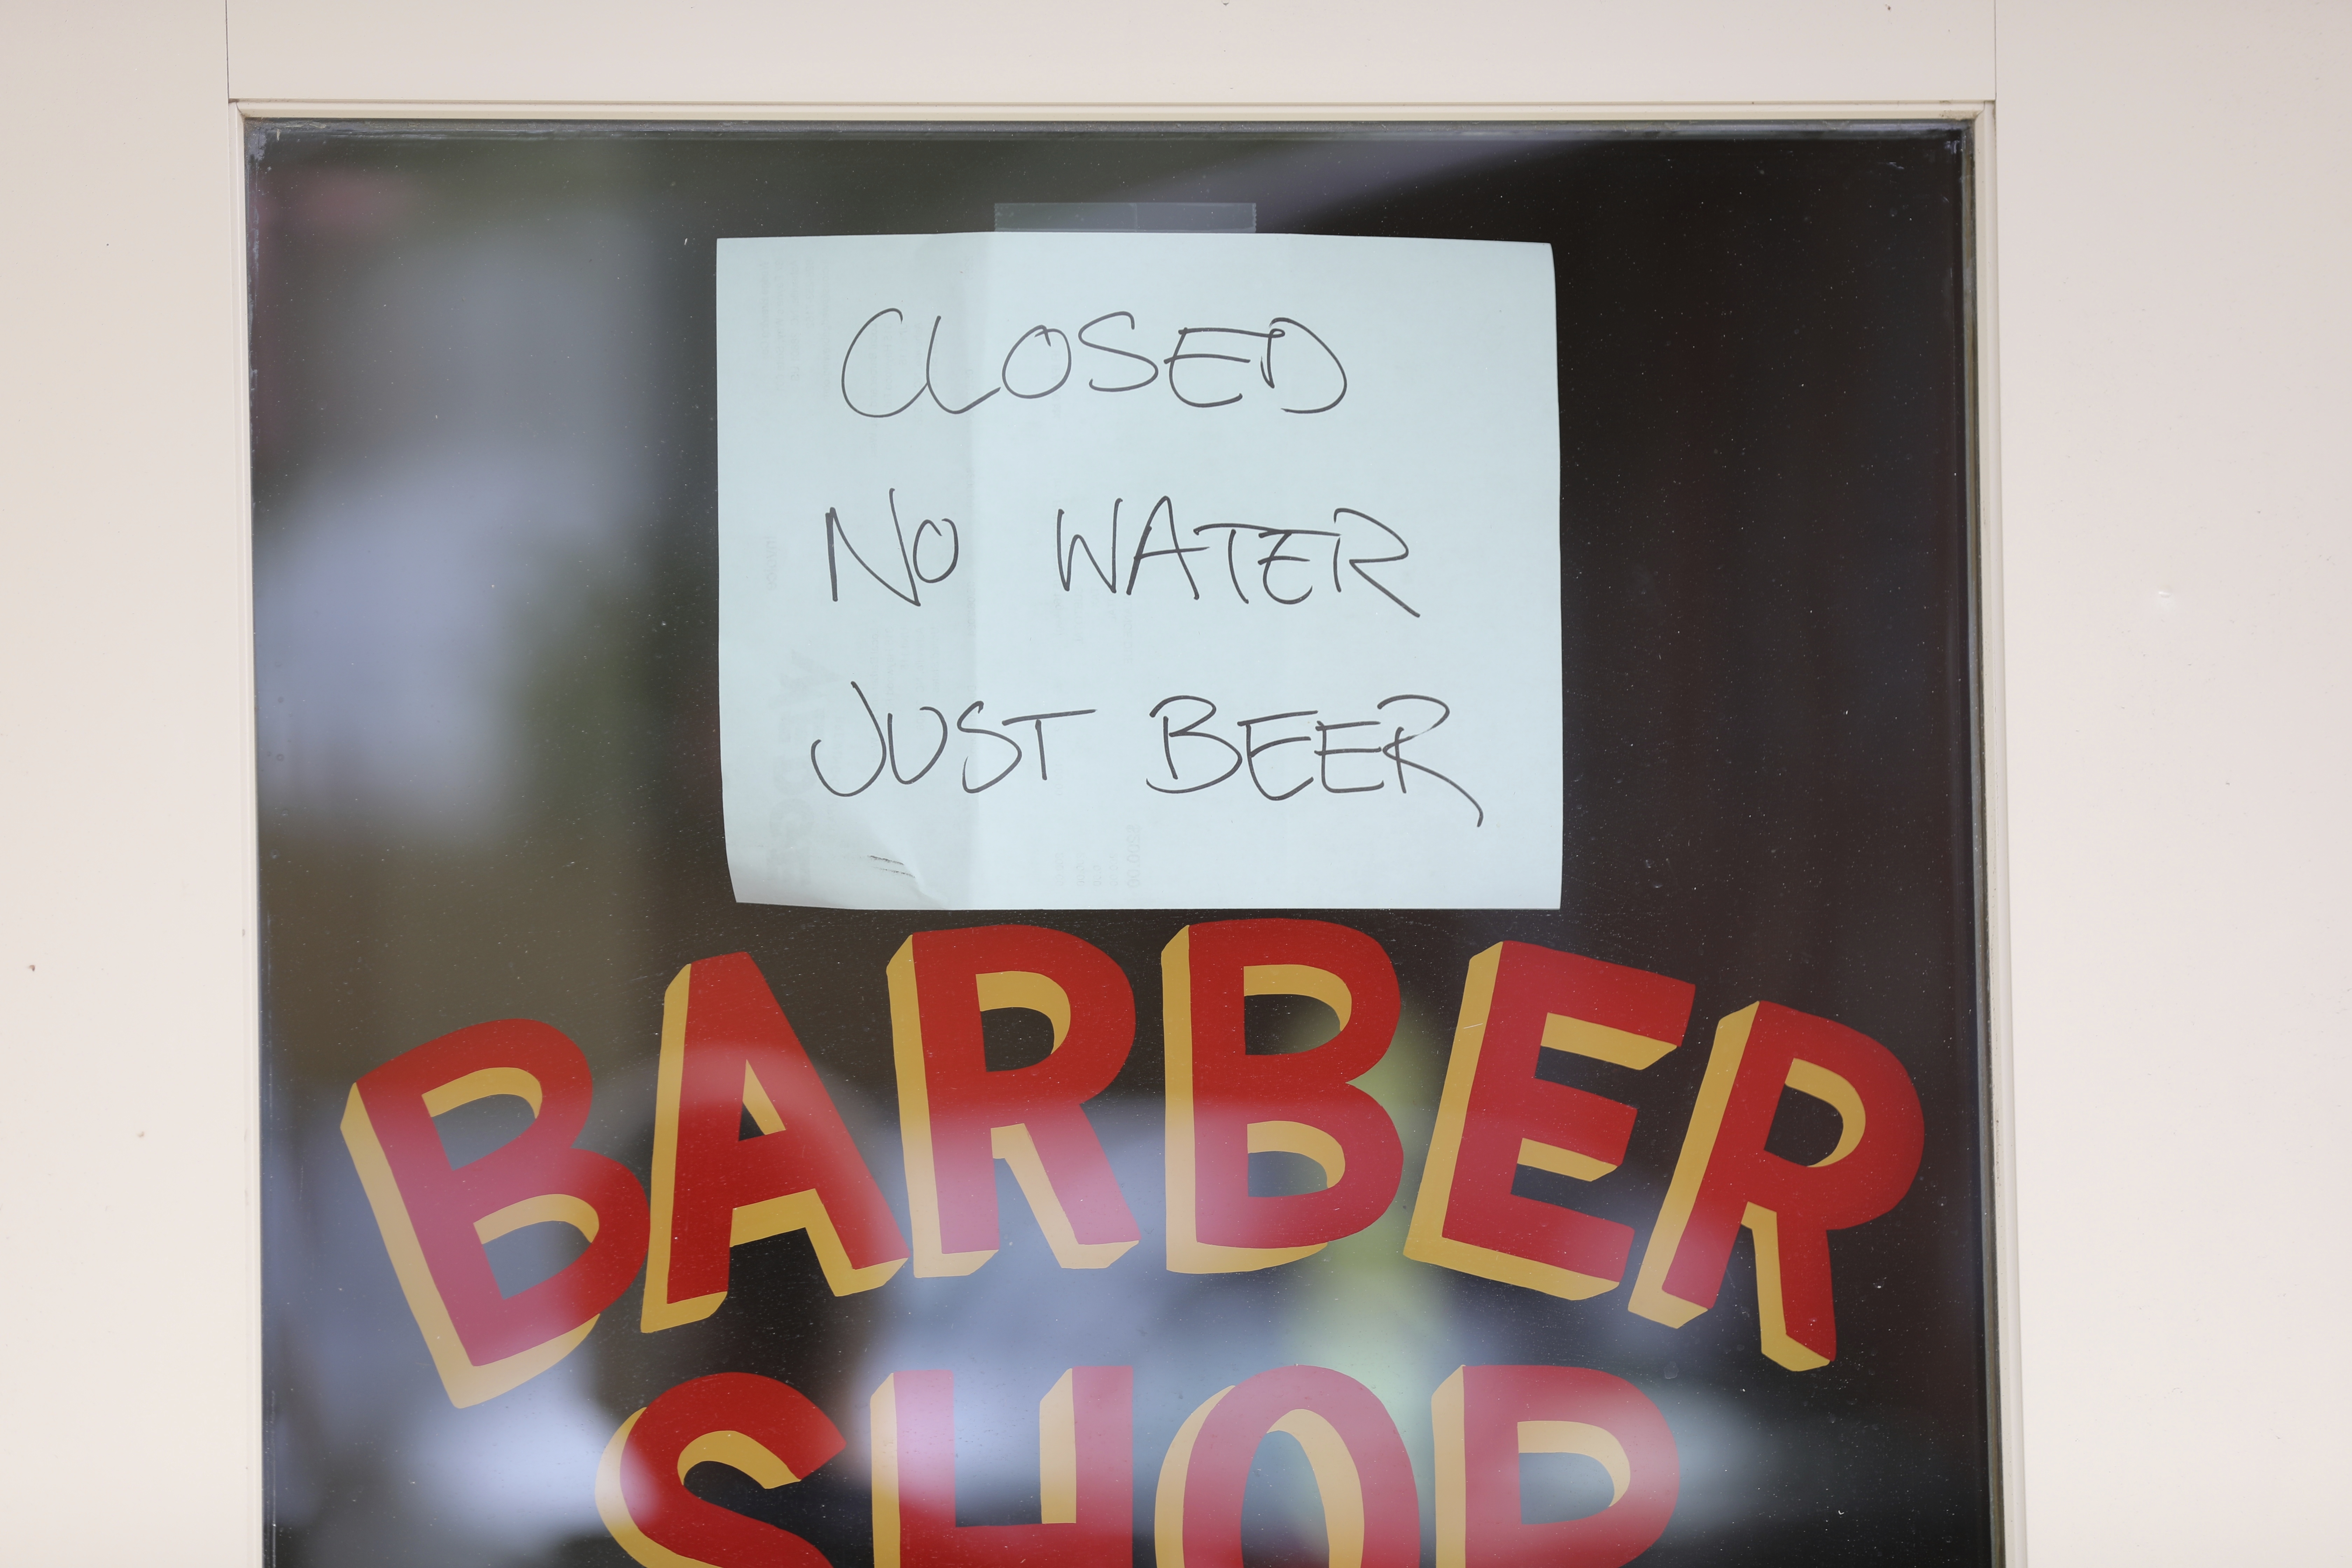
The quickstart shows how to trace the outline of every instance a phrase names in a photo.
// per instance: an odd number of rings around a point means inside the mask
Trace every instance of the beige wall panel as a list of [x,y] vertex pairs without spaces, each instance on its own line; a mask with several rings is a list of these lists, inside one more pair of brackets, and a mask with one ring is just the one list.
[[0,1562],[52,1565],[250,1563],[257,1559],[259,1401],[252,1168],[257,1100],[251,1027],[251,784],[234,121],[224,100],[222,16],[205,0],[157,0],[139,6],[14,7],[0,52],[0,102],[9,151],[0,172],[9,237],[0,271],[0,1342],[6,1362],[0,1449]]
[[[2024,1455],[2034,1565],[2328,1560],[2340,1551],[2329,1505],[2352,1367],[2338,1324],[2352,1273],[2335,1235],[2347,1194],[2336,1127],[2352,1089],[2345,691],[2352,688],[2352,519],[2343,463],[2352,324],[2341,279],[2352,194],[2336,163],[2352,12],[2283,0],[2237,6],[2013,0],[2000,8],[1999,186],[2006,714]],[[218,5],[152,0],[138,5],[19,7],[0,67],[12,155],[0,169],[15,239],[0,267],[0,469],[6,480],[0,604],[0,1231],[12,1284],[0,1310],[11,1366],[0,1479],[12,1563],[257,1562],[247,648],[231,80]],[[1987,5],[1626,5],[1485,9],[1175,4],[1105,20],[1100,7],[869,9],[232,3],[237,95],[270,99],[1016,103],[1972,99],[1993,92]]]
[[824,5],[805,0],[715,0],[674,7],[609,0],[430,0],[321,5],[315,0],[228,0],[233,91],[240,100],[877,105],[1425,104],[1484,102],[1980,100],[1992,95],[1993,0],[1703,0],[1423,3],[1420,0],[1181,0],[1108,5],[1091,0],[1021,0],[988,5],[922,0]]
[[2016,1135],[2027,1507],[2035,1568],[2339,1560],[2342,1413],[2352,1395],[2344,1117],[2352,1098],[2352,903],[2347,691],[2352,691],[2352,517],[2345,460],[2352,316],[2343,279],[2352,195],[2341,164],[2352,8],[2293,3],[2208,5],[2025,1],[2003,5],[1998,183]]

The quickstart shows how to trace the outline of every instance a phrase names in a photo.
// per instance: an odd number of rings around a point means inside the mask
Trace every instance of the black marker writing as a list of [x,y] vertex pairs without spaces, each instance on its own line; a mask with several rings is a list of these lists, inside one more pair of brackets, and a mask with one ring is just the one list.
[[864,781],[854,788],[843,789],[834,784],[826,776],[818,757],[823,740],[813,741],[810,749],[811,766],[820,784],[832,795],[846,798],[860,795],[878,779],[888,758],[888,747],[881,723],[876,718],[872,705],[859,686],[853,680],[850,687],[863,707],[869,723],[873,725],[877,743],[877,755],[874,767]]
[[958,716],[957,726],[959,731],[1008,747],[1013,755],[996,774],[976,786],[970,782],[971,759],[966,760],[960,776],[962,789],[968,794],[980,794],[1000,783],[1018,767],[1023,759],[1024,752],[1018,742],[993,730],[970,728],[965,721],[984,707],[984,701],[975,700]]
[[[1402,562],[1410,556],[1410,547],[1397,531],[1369,514],[1354,509],[1342,507],[1335,510],[1334,522],[1349,516],[1371,523],[1396,543],[1395,554],[1377,556],[1350,556],[1347,563],[1360,578],[1414,617],[1419,619],[1419,613],[1385,584],[1363,569],[1368,565]],[[1335,593],[1344,588],[1336,567],[1339,552],[1335,547],[1333,574]]]
[[1077,552],[1084,551],[1090,567],[1107,589],[1114,594],[1118,590],[1117,573],[1120,500],[1114,500],[1108,550],[1111,569],[1106,571],[1085,535],[1073,531],[1066,547],[1063,535],[1065,510],[1057,508],[1055,515],[1055,554],[1062,589],[1066,592],[1070,589]]
[[1263,345],[1265,335],[1239,329],[1207,327],[1181,328],[1174,351],[1162,363],[1168,366],[1170,389],[1181,402],[1196,408],[1214,408],[1240,402],[1244,394],[1238,391],[1221,398],[1197,398],[1187,394],[1181,383],[1187,379],[1198,379],[1197,372],[1192,378],[1180,374],[1179,366],[1192,362],[1221,362],[1234,364],[1257,363],[1257,355],[1223,353],[1213,349],[1187,351],[1186,342],[1193,337],[1222,338],[1227,336],[1250,338]]
[[[884,420],[904,415],[926,398],[946,416],[968,415],[1004,391],[1018,400],[1036,401],[1061,392],[1077,371],[1076,343],[1101,359],[1090,363],[1083,387],[1097,393],[1119,394],[1141,390],[1163,380],[1176,401],[1193,409],[1213,410],[1253,399],[1292,414],[1325,414],[1343,402],[1349,385],[1346,368],[1327,341],[1296,317],[1274,316],[1265,328],[1191,326],[1177,328],[1170,353],[1156,359],[1102,340],[1108,322],[1123,322],[1131,335],[1139,330],[1134,312],[1118,309],[1093,317],[1071,334],[1045,321],[1026,326],[1005,346],[995,384],[952,401],[940,390],[937,357],[947,318],[935,313],[927,332],[919,381],[915,377],[907,313],[894,305],[873,312],[850,336],[836,377],[844,405],[861,416]],[[873,396],[874,387],[894,382],[908,392]]]
[[[910,776],[900,772],[898,760],[898,753],[895,724],[895,713],[887,716],[885,721],[885,752],[893,776],[901,785],[916,784],[931,770],[944,752],[949,737],[950,729],[944,712],[925,704],[917,710],[931,714],[939,725],[939,737],[924,764]],[[811,762],[814,760],[813,743]],[[871,717],[870,704],[866,710]]]
[[[1458,781],[1405,751],[1445,723],[1453,710],[1442,699],[1418,694],[1393,695],[1374,705],[1381,719],[1323,721],[1318,710],[1286,710],[1232,721],[1240,733],[1240,745],[1205,728],[1218,713],[1213,700],[1184,693],[1166,698],[1150,709],[1148,716],[1159,721],[1163,762],[1170,782],[1146,777],[1145,784],[1158,794],[1192,794],[1219,785],[1245,769],[1253,787],[1269,803],[1287,802],[1313,786],[1330,795],[1367,795],[1387,790],[1390,781],[1358,771],[1335,783],[1333,759],[1379,758],[1391,765],[1397,792],[1409,795],[1413,776],[1444,784],[1474,809],[1474,826],[1484,826],[1484,807]],[[1307,745],[1314,763],[1286,787],[1274,762],[1262,773],[1260,760],[1291,744]],[[1436,717],[1418,729],[1409,728],[1387,710],[1408,703],[1435,708]],[[1361,730],[1387,731],[1388,739],[1370,744],[1334,744],[1333,736]],[[1180,726],[1171,710],[1181,703],[1197,710]],[[1362,769],[1364,764],[1341,762],[1340,768]],[[1177,742],[1189,742],[1181,762]],[[1215,748],[1215,753],[1203,755],[1202,746]]]
[[1271,388],[1277,384],[1275,371],[1275,346],[1288,335],[1284,330],[1285,324],[1296,328],[1312,341],[1339,377],[1339,386],[1328,402],[1310,406],[1284,406],[1284,412],[1297,414],[1319,414],[1337,406],[1346,395],[1348,383],[1345,368],[1328,344],[1304,323],[1289,317],[1276,317],[1267,332],[1267,347],[1262,367],[1265,383]]
[[1139,538],[1125,592],[1131,597],[1143,564],[1149,560],[1173,556],[1182,572],[1192,597],[1196,602],[1200,597],[1199,586],[1185,558],[1190,554],[1202,552],[1205,546],[1186,546],[1178,542],[1157,550],[1148,549],[1155,523],[1165,514],[1171,541],[1177,539],[1173,505],[1169,497],[1161,496],[1148,515],[1142,535]]
[[1280,793],[1270,791],[1258,771],[1257,760],[1261,755],[1288,744],[1304,742],[1308,739],[1305,733],[1289,734],[1261,743],[1256,741],[1255,732],[1257,726],[1273,724],[1295,719],[1313,718],[1315,710],[1283,712],[1238,721],[1244,736],[1244,749],[1251,782],[1265,799],[1279,802],[1297,795],[1315,781],[1312,774]]
[[1087,709],[1018,715],[1001,721],[1005,726],[1025,723],[1034,723],[1040,780],[1048,778],[1046,762],[1045,724],[1048,721],[1083,716],[1094,713],[1097,710]]
[[1132,312],[1118,310],[1099,316],[1083,325],[1076,334],[1080,342],[1089,348],[1133,361],[1144,367],[1143,379],[1110,385],[1090,379],[1087,384],[1092,391],[1118,393],[1139,390],[1152,384],[1159,376],[1159,365],[1149,357],[1097,342],[1087,335],[1092,329],[1111,320],[1123,320],[1131,331],[1136,325]]
[[1016,737],[1002,731],[1018,725],[1033,725],[1039,781],[1047,783],[1046,723],[1096,713],[1093,708],[1030,712],[1003,720],[997,727],[974,726],[970,721],[985,708],[984,700],[975,700],[963,708],[951,726],[941,710],[928,704],[919,705],[913,711],[930,715],[939,733],[919,765],[908,772],[900,747],[895,710],[879,714],[858,681],[850,681],[850,688],[861,707],[877,752],[875,766],[855,786],[844,787],[828,776],[820,757],[824,738],[812,742],[809,752],[811,767],[821,785],[836,797],[850,798],[863,794],[878,782],[886,768],[898,785],[912,786],[929,775],[941,760],[953,735],[960,734],[1011,751],[1012,756],[993,773],[976,784],[972,776],[979,746],[973,746],[956,772],[963,794],[982,794],[1011,777],[1028,753]]
[[849,390],[851,363],[867,331],[887,316],[904,321],[904,312],[895,308],[888,308],[875,313],[861,325],[845,350],[840,372],[840,386],[844,403],[858,415],[873,418],[887,418],[903,413],[922,396],[926,387],[919,386],[895,408],[869,409],[859,405]]
[[[1216,715],[1215,703],[1199,696],[1180,695],[1164,699],[1151,709],[1148,716],[1160,720],[1163,758],[1173,784],[1166,786],[1147,779],[1147,786],[1162,794],[1187,794],[1207,789],[1231,777],[1244,764],[1241,752],[1222,737],[1200,732],[1200,727]],[[1221,747],[1226,756],[1226,766],[1215,777],[1187,784],[1182,783],[1184,775],[1175,760],[1174,742],[1182,739]],[[1182,728],[1173,727],[1165,714],[1172,703],[1200,704],[1202,711]]]
[[[912,606],[921,605],[920,587],[938,584],[953,573],[961,560],[961,532],[952,518],[921,519],[910,542],[901,521],[893,488],[887,496],[903,579],[903,586],[878,573],[858,550],[835,508],[828,508],[824,521],[831,599],[839,603],[840,588],[837,551],[845,550],[859,568],[891,595]],[[935,565],[940,547],[948,551],[947,562],[935,572],[924,571],[926,542],[931,545],[930,558]]]
[[1356,755],[1387,755],[1387,748],[1382,746],[1334,746],[1329,743],[1329,736],[1341,731],[1379,727],[1378,721],[1352,721],[1335,724],[1318,722],[1315,726],[1317,736],[1318,779],[1325,792],[1335,794],[1375,793],[1385,787],[1380,781],[1369,784],[1338,785],[1331,782],[1328,759],[1335,756]]
[[1437,698],[1408,693],[1386,699],[1375,705],[1380,711],[1398,703],[1420,703],[1432,705],[1439,709],[1438,718],[1424,728],[1408,734],[1402,725],[1396,726],[1391,741],[1381,748],[1382,753],[1395,763],[1399,793],[1407,792],[1407,769],[1424,773],[1446,784],[1471,805],[1477,815],[1475,826],[1484,826],[1483,806],[1454,780],[1422,763],[1404,758],[1403,748],[1407,742],[1423,737],[1445,722],[1451,714],[1450,706]]
[[[1068,381],[1074,365],[1067,336],[1055,329],[1037,324],[1024,332],[1006,353],[1000,371],[1000,384],[1018,399],[1034,400],[1052,395]],[[1031,353],[1024,371],[1024,378],[1034,374],[1041,365],[1051,370],[1055,352],[1058,348],[1059,368],[1053,380],[1032,391],[1014,384],[1013,362],[1034,339],[1041,347]]]
[[[1405,562],[1412,552],[1401,531],[1358,508],[1334,508],[1329,528],[1228,521],[1199,523],[1189,530],[1192,537],[1223,535],[1227,583],[1241,604],[1255,602],[1242,569],[1248,564],[1259,595],[1278,605],[1292,606],[1307,602],[1318,588],[1292,567],[1328,568],[1332,592],[1345,593],[1351,574],[1412,617],[1420,618],[1420,612],[1389,584],[1367,569]],[[1089,536],[1070,523],[1067,508],[1055,510],[1054,559],[1060,587],[1067,594],[1080,579],[1076,564],[1082,553],[1093,575],[1110,594],[1134,595],[1146,560],[1173,557],[1181,566],[1192,599],[1203,597],[1187,558],[1210,547],[1171,544],[1149,548],[1156,528],[1174,535],[1177,513],[1171,498],[1163,495],[1155,502],[1128,561],[1123,589],[1119,575],[1122,498],[1113,499],[1107,549],[1098,556],[1096,546],[1103,535]],[[1383,553],[1359,553],[1366,544],[1395,546]],[[1379,531],[1379,540],[1365,541],[1363,524]],[[1245,535],[1253,553],[1242,555]]]

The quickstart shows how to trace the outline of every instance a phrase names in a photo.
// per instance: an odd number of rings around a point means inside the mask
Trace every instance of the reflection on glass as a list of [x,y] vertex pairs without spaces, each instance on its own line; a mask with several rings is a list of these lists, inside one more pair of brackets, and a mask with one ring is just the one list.
[[[284,128],[260,132],[252,156],[255,571],[266,1026],[265,1248],[270,1526],[281,1564],[620,1564],[593,1479],[622,1420],[693,1377],[740,1371],[788,1382],[840,1427],[847,1447],[810,1478],[770,1492],[714,1464],[689,1489],[803,1536],[843,1566],[872,1561],[870,1398],[894,1373],[952,1372],[958,1519],[971,1524],[1039,1519],[1039,1403],[1072,1366],[1133,1367],[1135,1560],[1150,1552],[1161,1459],[1204,1400],[1273,1368],[1327,1367],[1363,1384],[1395,1420],[1433,1552],[1433,1394],[1465,1363],[1593,1366],[1634,1384],[1664,1413],[1685,1478],[1671,1529],[1643,1562],[1984,1562],[1990,1542],[1978,1150],[1960,142],[1937,128],[1839,136],[1733,129],[1674,138],[1547,128],[1331,134],[548,132],[530,128]],[[1261,231],[1446,235],[1549,242],[1560,281],[1569,866],[1559,913],[1301,911],[1370,933],[1399,969],[1405,1020],[1367,1089],[1396,1121],[1407,1162],[1386,1216],[1303,1262],[1251,1274],[1166,1269],[1159,953],[1180,927],[1220,911],[910,917],[737,906],[728,892],[718,791],[710,343],[712,241],[730,235],[984,229],[999,202],[1255,202]],[[595,1077],[584,1146],[648,1174],[665,986],[688,963],[748,952],[799,1036],[901,1225],[908,1215],[885,966],[911,931],[1001,921],[1066,930],[1107,952],[1135,987],[1140,1027],[1120,1079],[1087,1109],[1142,1238],[1110,1268],[1061,1269],[1008,1167],[997,1165],[1003,1249],[976,1271],[834,1297],[802,1232],[735,1248],[727,1302],[705,1320],[645,1333],[634,1286],[554,1368],[478,1406],[452,1405],[410,1313],[340,1127],[355,1080],[423,1042],[489,1019],[540,1019],[578,1044]],[[1576,1194],[1590,1212],[1646,1232],[1675,1161],[1715,1019],[1762,996],[1851,1023],[1897,1051],[1928,1107],[1929,1154],[1902,1208],[1838,1241],[1840,1362],[1794,1375],[1757,1356],[1753,1268],[1743,1242],[1717,1310],[1678,1331],[1628,1313],[1623,1291],[1574,1303],[1407,1260],[1402,1249],[1469,958],[1498,940],[1534,942],[1697,983],[1693,1038],[1652,1068],[1609,1083],[1639,1114],[1625,1166]],[[1251,1563],[1323,1561],[1326,1521],[1305,1447],[1286,1436],[1259,1449],[1242,1514]],[[1601,1458],[1538,1450],[1520,1464],[1528,1522],[1591,1515],[1612,1486]],[[515,1294],[571,1262],[581,1238],[541,1223],[491,1244],[499,1289]],[[491,1102],[442,1119],[450,1159],[478,1158],[520,1125]],[[1300,1010],[1252,1015],[1253,1048],[1304,1048],[1330,1026]],[[1255,1191],[1315,1184],[1274,1153],[1256,1159]]]

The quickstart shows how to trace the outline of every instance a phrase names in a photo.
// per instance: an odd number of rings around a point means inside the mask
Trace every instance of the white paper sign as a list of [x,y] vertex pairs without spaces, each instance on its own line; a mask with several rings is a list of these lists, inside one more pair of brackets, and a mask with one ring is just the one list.
[[876,909],[1558,907],[1562,823],[1555,339],[1549,247],[1470,241],[1233,235],[977,234],[720,240],[718,264],[720,695],[727,847],[739,900]]

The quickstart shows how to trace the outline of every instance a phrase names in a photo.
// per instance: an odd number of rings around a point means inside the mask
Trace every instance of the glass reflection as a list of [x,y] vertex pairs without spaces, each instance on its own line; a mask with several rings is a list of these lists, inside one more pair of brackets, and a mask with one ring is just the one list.
[[[706,1465],[692,1489],[802,1535],[843,1566],[872,1561],[867,1400],[895,1371],[954,1372],[959,1518],[974,1524],[1038,1518],[1038,1399],[1072,1365],[1134,1366],[1136,1561],[1147,1560],[1160,1460],[1187,1416],[1217,1390],[1293,1363],[1335,1369],[1375,1393],[1406,1442],[1431,1551],[1432,1392],[1465,1363],[1592,1365],[1633,1381],[1665,1412],[1685,1478],[1671,1531],[1643,1561],[1982,1562],[1990,1550],[1977,1139],[1959,146],[1946,131],[1649,137],[1540,128],[1362,135],[548,133],[530,128],[284,127],[261,132],[252,158],[255,580],[266,1018],[265,1266],[270,1528],[281,1564],[620,1564],[593,1489],[599,1459],[624,1417],[690,1377],[741,1370],[788,1381],[843,1428],[848,1447],[814,1477],[772,1492]],[[984,228],[995,202],[1254,201],[1266,229],[1546,239],[1560,266],[1570,847],[1565,908],[1554,914],[1318,912],[1374,934],[1400,969],[1406,1021],[1367,1088],[1395,1120],[1408,1156],[1397,1200],[1380,1223],[1302,1263],[1247,1276],[1165,1270],[1157,959],[1178,926],[1218,911],[902,917],[736,906],[728,892],[718,798],[710,365],[710,242],[723,235]],[[1089,1110],[1144,1239],[1110,1268],[1058,1269],[1016,1184],[998,1167],[1003,1250],[977,1272],[834,1299],[797,1233],[737,1248],[728,1303],[704,1321],[643,1334],[634,1288],[572,1355],[509,1394],[461,1410],[441,1390],[338,1129],[353,1080],[418,1043],[488,1018],[540,1018],[578,1042],[596,1074],[587,1146],[646,1172],[664,985],[690,961],[749,951],[802,1037],[889,1202],[906,1215],[884,964],[926,918],[930,927],[1021,920],[1074,932],[1108,952],[1136,987],[1140,1030],[1126,1072]],[[1798,1378],[1756,1356],[1752,1268],[1743,1245],[1716,1313],[1680,1332],[1633,1317],[1617,1296],[1573,1304],[1406,1261],[1402,1246],[1467,958],[1504,938],[1556,945],[1698,982],[1700,1033],[1625,1093],[1642,1113],[1622,1177],[1580,1194],[1591,1212],[1645,1229],[1672,1164],[1713,1018],[1763,995],[1856,1022],[1902,1053],[1931,1109],[1929,1163],[1898,1215],[1838,1243],[1852,1355]],[[1252,1563],[1322,1561],[1324,1521],[1303,1451],[1286,1438],[1260,1450],[1243,1519]],[[1560,1454],[1524,1461],[1529,1521],[1589,1512],[1609,1484],[1597,1462]],[[562,1267],[578,1238],[541,1224],[496,1247],[501,1289],[517,1290]],[[455,1155],[509,1131],[450,1118]]]

